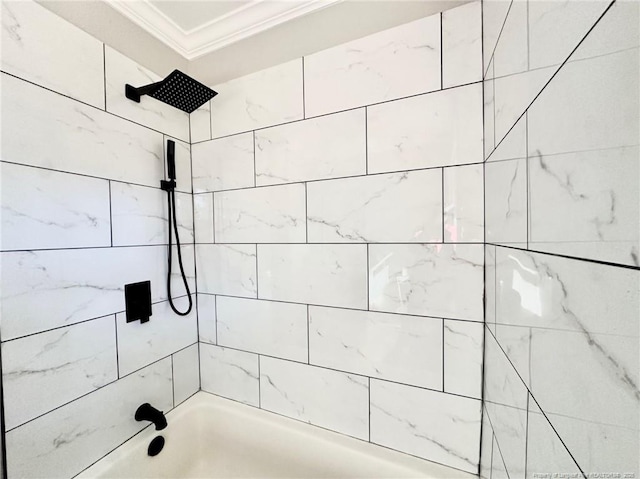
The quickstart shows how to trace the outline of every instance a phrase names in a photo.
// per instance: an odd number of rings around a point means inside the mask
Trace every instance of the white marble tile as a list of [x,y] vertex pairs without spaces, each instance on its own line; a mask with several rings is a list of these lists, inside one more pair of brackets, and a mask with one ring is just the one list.
[[[156,302],[166,299],[167,246],[138,247],[59,250],[2,253],[2,299],[1,303],[2,323],[2,339],[6,340],[110,314],[124,310],[124,284],[150,280],[152,301]],[[195,291],[193,246],[183,246],[183,260],[191,290]],[[174,267],[172,274],[172,290],[176,295],[183,294],[184,289],[178,268]]]
[[196,250],[198,269],[198,291],[211,294],[222,294],[246,297],[257,297],[256,274],[256,245],[226,245],[220,244],[218,245],[197,245]]
[[484,0],[482,3],[482,24],[483,46],[483,72],[486,73],[493,55],[501,31],[511,4],[511,0]]
[[296,361],[307,362],[308,357],[307,340],[307,306],[303,305],[246,299],[222,297],[217,297],[217,319],[218,341],[219,345]]
[[485,324],[495,335],[496,309],[496,304],[497,298],[496,287],[497,283],[496,276],[496,246],[485,244],[485,314],[484,318]]
[[242,134],[196,144],[192,145],[193,171],[193,179],[194,193],[198,193],[255,186],[254,167],[254,142],[252,133]]
[[541,254],[497,247],[497,266],[496,275],[498,291],[497,316],[499,322],[507,324],[611,335],[623,338],[640,336],[637,314],[640,307],[640,279],[634,270]]
[[363,377],[292,362],[266,357],[260,357],[260,390],[261,408],[361,439],[367,440],[369,431],[368,419],[369,407],[368,409],[369,394],[368,379]]
[[494,436],[493,441],[492,462],[492,466],[491,479],[510,479],[506,469],[496,437]]
[[527,243],[527,170],[526,159],[520,159],[497,162],[488,162],[485,166],[485,218],[486,238],[487,242],[502,243]]
[[409,245],[384,245],[370,244],[369,249],[369,284],[370,306],[372,310],[481,321],[483,317],[482,305],[483,287],[483,245],[429,245],[425,244]]
[[578,1],[539,1],[529,2],[528,14],[529,57],[531,69],[561,64],[578,44],[610,3],[606,0],[598,0],[586,2]]
[[309,343],[310,363],[316,365],[427,388],[440,390],[442,386],[442,320],[438,319],[318,307],[311,306],[309,310]]
[[215,241],[221,243],[239,243],[278,242],[285,243],[304,242],[306,238],[306,225],[305,184],[296,184],[264,187],[214,193],[214,215]]
[[258,245],[258,264],[259,298],[342,307],[366,308],[367,302],[367,254],[365,245],[338,245],[334,244],[320,245],[316,244],[292,245]]
[[526,71],[528,68],[528,51],[527,20],[528,0],[512,0],[511,5],[494,52],[493,60],[495,77],[501,77]]
[[515,124],[512,128],[496,147],[495,149],[487,159],[487,161],[494,161],[525,158],[527,157],[527,113],[525,113]]
[[1,245],[2,250],[104,246],[110,246],[109,191],[108,181],[6,163],[0,163],[0,169],[2,214]]
[[7,75],[3,73],[1,94],[3,127],[1,132],[2,148],[2,160],[7,161],[152,186],[156,188],[163,177],[163,138],[161,134]]
[[484,119],[483,129],[484,157],[485,159],[490,156],[496,145],[495,130],[495,111],[494,84],[495,80],[493,78],[493,65],[492,61],[489,65],[487,72],[487,76],[483,81],[483,121]]
[[187,113],[146,95],[142,96],[139,103],[132,101],[125,96],[125,85],[129,84],[136,88],[160,81],[163,77],[145,68],[129,58],[110,47],[105,45],[106,110],[110,112],[184,141],[189,141],[189,117]]
[[368,156],[368,172],[373,173],[483,162],[482,84],[475,84],[373,106],[367,108]]
[[259,403],[259,359],[258,355],[208,344],[200,343],[201,388],[205,391],[257,407]]
[[305,95],[305,112],[307,117],[333,112],[440,89],[441,46],[440,15],[433,15],[304,57]]
[[258,185],[268,185],[301,181],[359,175],[366,174],[365,109],[358,109],[255,131],[256,181]]
[[194,344],[172,355],[173,367],[174,405],[176,406],[197,392],[200,388],[199,365],[199,353],[198,344]]
[[640,450],[640,433],[637,428],[633,426],[633,421],[629,421],[628,427],[618,427],[597,422],[581,420],[563,415],[550,414],[545,411],[549,420],[560,436],[573,456],[584,472],[592,476],[605,471],[622,471],[633,474],[637,477],[640,472],[640,464],[638,460],[638,450]]
[[212,137],[215,138],[293,121],[303,118],[303,73],[302,58],[294,60],[214,86],[213,89],[219,93],[211,102],[211,123]]
[[482,80],[482,25],[481,2],[475,1],[466,5],[442,11],[442,69],[443,88],[461,85]]
[[[145,324],[138,321],[127,323],[125,313],[117,313],[118,360],[119,376],[124,376],[162,358],[167,356],[198,341],[197,317],[194,299],[194,305],[192,311],[185,317],[179,316],[172,311],[168,302],[157,303],[152,305],[152,315]],[[183,312],[187,310],[188,302],[186,297],[174,299],[174,304],[179,311]]]
[[[157,188],[152,188],[117,182],[111,182],[111,201],[112,237],[114,246],[149,245],[168,244],[168,217],[167,192]],[[176,213],[181,244],[193,243],[193,206],[191,194],[175,193]],[[172,244],[176,244],[175,234],[172,228]]]
[[532,330],[528,327],[515,326],[501,323],[495,324],[494,337],[498,338],[500,345],[509,359],[509,360],[520,376],[523,382],[527,385],[531,385],[531,377],[530,358]]
[[487,407],[494,430],[495,439],[499,443],[501,458],[508,475],[507,477],[514,477],[521,478],[525,477],[527,411],[521,409],[510,407],[500,404],[488,403]]
[[530,229],[530,249],[538,249],[538,243],[543,243],[541,250],[555,252],[558,243],[557,252],[600,260],[618,262],[639,267],[640,235],[640,193],[637,180],[640,176],[639,163],[640,151],[638,147],[630,147],[546,156],[539,155],[529,159]]
[[103,318],[7,342],[2,344],[3,370],[4,418],[6,428],[11,429],[117,379],[115,326],[113,315]]
[[195,242],[198,243],[214,243],[214,222],[213,193],[205,193],[203,194],[193,194],[194,216]]
[[503,139],[540,92],[556,70],[555,66],[496,78],[494,82],[495,140],[496,146]]
[[445,320],[444,325],[444,391],[481,399],[483,351],[483,342],[484,326],[479,323]]
[[493,431],[485,408],[483,407],[481,440],[480,461],[480,466],[479,475],[481,479],[491,479],[491,475],[493,447]]
[[313,242],[442,242],[442,171],[438,169],[426,170],[315,182],[307,184],[308,241]]
[[527,478],[533,478],[548,474],[561,473],[568,474],[574,477],[579,477],[583,474],[558,436],[535,402],[533,398],[529,396],[529,406],[527,432]]
[[190,141],[194,143],[212,139],[211,138],[211,103],[209,101],[190,114]]
[[103,44],[96,39],[35,2],[2,2],[2,71],[6,72],[102,109],[104,108],[104,89]]
[[135,421],[134,414],[137,407],[146,401],[161,410],[166,411],[172,408],[171,359],[167,358],[131,375],[121,379],[7,433],[6,437],[7,457],[7,470],[9,477],[54,477],[65,478],[72,477],[105,455],[149,424]]
[[171,140],[175,142],[175,155],[176,181],[176,191],[192,194],[192,182],[191,159],[191,145],[176,138],[165,136],[164,135],[165,155],[165,179],[168,179],[167,174],[167,163],[166,158],[167,140]]
[[444,202],[443,208],[444,216],[444,242],[484,242],[484,168],[482,164],[443,168]]
[[637,73],[640,68],[640,57],[637,48],[582,61],[570,62],[565,65],[528,111],[529,156],[533,156],[626,146],[637,145],[640,126],[640,80]]
[[216,318],[216,297],[212,295],[198,293],[197,296],[198,320],[199,341],[215,344],[217,343]]
[[371,442],[378,444],[472,473],[478,473],[481,408],[480,401],[428,390],[371,379]]

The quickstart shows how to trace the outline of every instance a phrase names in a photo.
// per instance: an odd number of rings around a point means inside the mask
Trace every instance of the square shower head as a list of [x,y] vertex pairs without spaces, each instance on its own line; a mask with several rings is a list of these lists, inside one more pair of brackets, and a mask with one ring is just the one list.
[[218,94],[213,90],[178,70],[174,70],[171,74],[158,84],[158,87],[147,94],[156,99],[188,113],[191,113]]

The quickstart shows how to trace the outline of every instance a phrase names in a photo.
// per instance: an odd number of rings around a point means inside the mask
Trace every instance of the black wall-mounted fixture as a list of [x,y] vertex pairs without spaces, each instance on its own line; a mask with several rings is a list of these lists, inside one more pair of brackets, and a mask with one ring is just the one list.
[[138,320],[142,323],[148,322],[152,312],[151,296],[150,281],[145,281],[143,282],[133,283],[125,285],[125,296],[126,318],[127,323]]
[[155,83],[136,88],[128,84],[125,87],[125,94],[128,99],[140,103],[140,96],[147,95],[188,113],[191,113],[218,94],[216,92],[201,83],[178,70],[174,70],[170,75],[163,80]]
[[163,412],[155,408],[148,403],[144,403],[138,407],[134,415],[135,421],[148,421],[152,422],[155,426],[155,430],[164,430],[167,426],[167,421],[165,416]]
[[162,450],[165,444],[165,440],[163,436],[156,436],[151,442],[148,447],[148,456],[152,457],[158,455]]

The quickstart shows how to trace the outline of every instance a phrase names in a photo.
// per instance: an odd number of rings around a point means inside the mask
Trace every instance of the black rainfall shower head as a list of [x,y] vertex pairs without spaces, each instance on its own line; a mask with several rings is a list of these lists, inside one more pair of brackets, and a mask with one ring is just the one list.
[[125,88],[125,93],[126,97],[136,102],[140,102],[140,97],[144,95],[148,95],[156,99],[188,113],[191,113],[215,96],[218,93],[178,70],[174,70],[168,77],[159,82],[137,88],[127,84]]

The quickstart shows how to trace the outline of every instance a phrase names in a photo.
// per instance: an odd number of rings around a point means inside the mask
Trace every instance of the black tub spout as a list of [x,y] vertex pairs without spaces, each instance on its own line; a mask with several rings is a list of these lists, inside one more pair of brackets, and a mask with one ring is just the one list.
[[135,417],[136,421],[148,421],[152,422],[155,426],[155,430],[161,430],[167,427],[167,421],[165,416],[163,412],[158,410],[152,406],[148,403],[145,403],[138,407],[135,413]]

